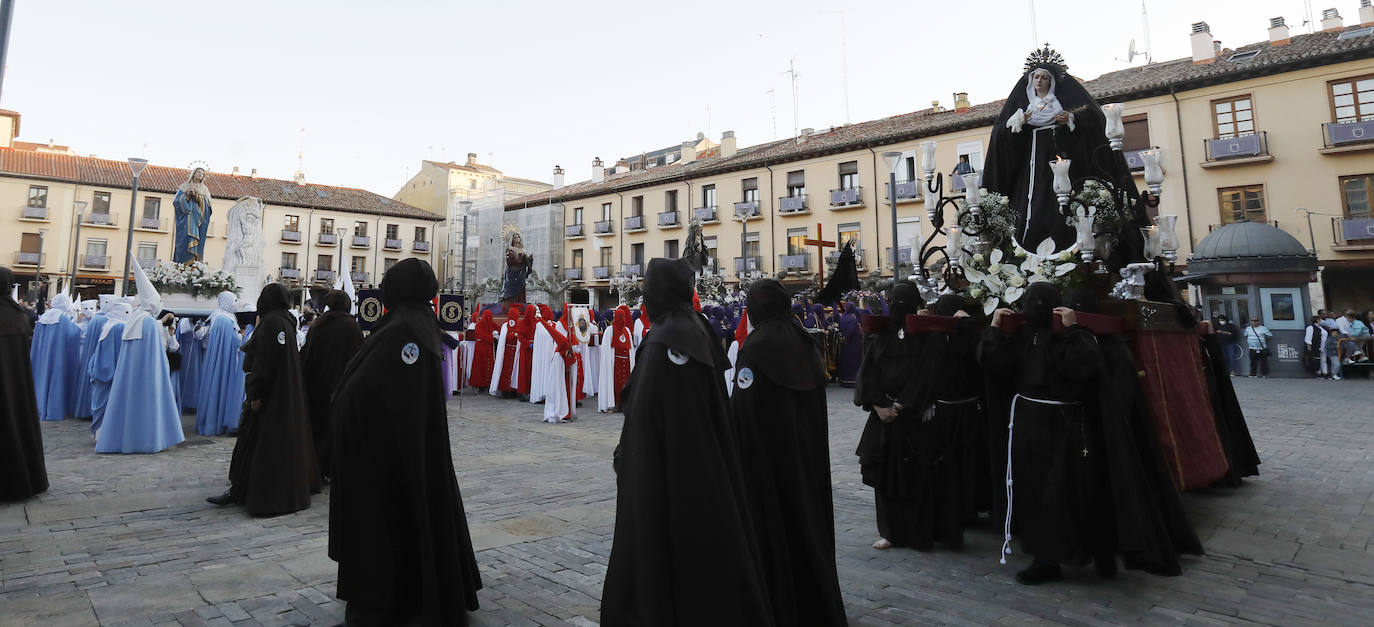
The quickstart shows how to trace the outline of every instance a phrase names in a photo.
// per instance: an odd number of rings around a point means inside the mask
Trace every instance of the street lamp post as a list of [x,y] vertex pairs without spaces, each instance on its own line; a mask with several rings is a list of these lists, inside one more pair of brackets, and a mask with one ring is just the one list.
[[335,280],[337,285],[338,281],[342,281],[344,250],[344,241],[349,231],[346,227],[338,227],[336,231],[339,260],[339,272]]
[[894,282],[898,280],[899,256],[899,248],[896,182],[896,173],[903,156],[902,152],[890,151],[882,153],[882,157],[889,168],[890,177],[888,191],[891,209],[892,239],[891,258],[892,256]]
[[69,283],[74,294],[74,289],[77,271],[80,239],[80,232],[84,211],[87,205],[87,201],[76,201],[73,203],[75,215],[75,240],[73,243],[73,252]]
[[741,222],[741,236],[740,267],[738,274],[740,279],[739,283],[743,292],[744,277],[749,276],[751,272],[749,266],[749,258],[747,255],[747,223],[750,216],[751,209],[746,205],[736,207],[736,214],[739,218]]
[[466,286],[467,255],[468,223],[468,213],[470,210],[473,202],[469,200],[464,200],[459,203],[462,213],[463,232],[462,235],[463,240],[462,245],[460,277],[460,281],[459,292],[465,294]]
[[133,176],[129,222],[126,228],[127,231],[124,268],[122,278],[122,296],[129,296],[129,283],[130,263],[132,247],[133,227],[135,218],[136,204],[140,175],[148,163],[147,159],[139,158],[128,158],[128,165]]
[[43,251],[47,229],[39,229],[39,245],[38,258],[35,271],[34,292],[34,301],[36,309],[43,301],[38,292],[41,288],[41,268],[43,261]]

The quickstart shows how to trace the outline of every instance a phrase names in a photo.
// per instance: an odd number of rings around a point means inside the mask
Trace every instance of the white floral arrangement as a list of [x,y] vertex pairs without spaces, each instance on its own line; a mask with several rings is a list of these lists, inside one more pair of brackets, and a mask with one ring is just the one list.
[[233,276],[214,269],[204,262],[198,261],[181,264],[164,261],[155,266],[144,270],[149,280],[160,292],[187,293],[197,296],[204,293],[215,294],[225,291],[237,293],[239,289]]
[[1073,212],[1074,217],[1068,220],[1069,224],[1083,217],[1085,207],[1096,207],[1095,222],[1099,231],[1112,232],[1118,229],[1122,220],[1126,218],[1125,212],[1118,207],[1114,196],[1107,188],[1097,181],[1088,179],[1071,199],[1070,208]]
[[[985,228],[1000,237],[993,239],[1008,240],[1013,238],[1016,219],[1006,196],[1000,193],[981,188],[979,192],[980,200],[979,206],[985,222]],[[961,228],[969,228],[972,224],[972,214],[962,209],[959,213],[959,221]]]
[[1077,242],[1063,250],[1056,250],[1053,238],[1046,238],[1032,251],[1026,250],[1012,239],[1010,255],[999,249],[995,249],[986,255],[982,254],[965,255],[962,261],[963,273],[969,284],[963,291],[966,297],[983,303],[984,314],[990,314],[999,307],[1010,306],[1018,301],[1029,284],[1037,282],[1048,282],[1065,292],[1074,284],[1075,276],[1071,273],[1078,265],[1074,260],[1079,248]]

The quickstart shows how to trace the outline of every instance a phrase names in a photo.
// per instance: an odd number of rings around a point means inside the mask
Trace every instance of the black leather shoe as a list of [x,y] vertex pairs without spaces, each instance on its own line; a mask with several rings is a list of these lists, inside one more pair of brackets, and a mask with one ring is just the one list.
[[207,497],[206,501],[217,506],[224,506],[233,504],[234,501],[230,491],[228,491],[218,496]]
[[1031,564],[1028,568],[1017,573],[1016,578],[1019,582],[1025,585],[1037,585],[1062,579],[1062,573],[1060,567],[1057,563],[1043,562],[1037,560]]

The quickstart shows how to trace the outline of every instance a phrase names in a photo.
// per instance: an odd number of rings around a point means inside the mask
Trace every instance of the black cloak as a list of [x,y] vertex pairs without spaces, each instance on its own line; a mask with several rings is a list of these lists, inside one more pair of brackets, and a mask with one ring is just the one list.
[[32,326],[27,312],[10,297],[10,287],[16,282],[13,270],[0,266],[0,363],[5,364],[0,370],[0,501],[24,499],[47,490],[48,486],[30,357]]
[[363,341],[362,333],[350,311],[352,302],[345,293],[335,290],[324,296],[324,304],[329,307],[328,312],[316,318],[308,333],[306,343],[301,353],[305,386],[315,450],[321,475],[332,476],[331,435],[331,398],[348,362],[358,350]]
[[431,266],[419,259],[404,259],[385,274],[381,287],[387,311],[345,369],[332,402],[334,459],[329,522],[329,557],[339,563],[337,597],[348,602],[350,617],[362,610],[377,615],[380,622],[400,624],[415,618],[425,625],[467,624],[467,612],[478,608],[477,590],[482,586],[452,460],[442,370],[441,330],[429,303],[438,288]]
[[754,329],[738,351],[734,391],[731,401],[749,502],[774,612],[776,625],[846,625],[835,560],[834,519],[829,457],[826,387],[828,377],[819,344],[790,314],[789,295],[775,279],[762,279],[750,285],[747,302]]
[[[257,301],[258,322],[250,339],[244,344],[245,404],[229,472],[232,501],[243,505],[251,514],[262,516],[285,514],[309,508],[312,493],[319,492],[321,483],[306,406],[300,359],[296,341],[296,321],[288,309],[288,292],[282,284],[272,283],[264,287]],[[254,401],[261,401],[261,408],[254,410],[251,406]]]
[[627,625],[774,625],[747,501],[736,439],[730,420],[723,373],[729,365],[706,320],[692,309],[693,271],[686,260],[653,259],[645,272],[644,301],[653,326],[638,349],[636,367],[621,396],[625,417],[613,464],[618,478],[615,532],[602,594],[601,624],[609,627]]
[[830,304],[837,302],[845,293],[860,288],[857,271],[857,266],[852,242],[845,242],[837,261],[834,271],[826,282],[824,287],[816,296],[816,302]]
[[[1005,195],[1016,217],[1015,238],[1024,247],[1033,251],[1044,238],[1052,236],[1059,250],[1072,245],[1076,239],[1075,228],[1061,215],[1053,186],[1053,174],[1047,164],[1058,156],[1070,159],[1069,177],[1076,185],[1086,176],[1102,177],[1122,189],[1129,190],[1134,215],[1118,234],[1117,247],[1126,260],[1136,260],[1128,251],[1139,251],[1141,238],[1136,226],[1147,226],[1129,168],[1121,153],[1110,150],[1105,134],[1106,120],[1097,102],[1063,66],[1050,63],[1037,63],[1029,66],[1013,88],[993,125],[983,177],[984,188]],[[1053,75],[1055,96],[1065,112],[1072,114],[1074,123],[1073,131],[1065,124],[1054,124],[1039,131],[1028,122],[1015,134],[1005,125],[1017,110],[1026,110],[1029,105],[1027,86],[1030,73],[1037,69],[1046,69]],[[1030,163],[1033,159],[1035,166],[1032,174]]]
[[[939,419],[947,419],[954,424],[956,447],[955,458],[963,519],[976,519],[978,512],[991,511],[994,498],[994,483],[990,475],[988,425],[988,411],[984,378],[977,362],[977,347],[985,322],[980,309],[968,307],[961,295],[945,294],[936,301],[936,314],[951,323],[952,329],[942,334],[944,342],[944,361],[937,370],[942,379],[938,387],[939,393],[935,406]],[[969,313],[969,317],[953,318],[958,311]],[[999,489],[1003,482],[998,480],[995,484]]]

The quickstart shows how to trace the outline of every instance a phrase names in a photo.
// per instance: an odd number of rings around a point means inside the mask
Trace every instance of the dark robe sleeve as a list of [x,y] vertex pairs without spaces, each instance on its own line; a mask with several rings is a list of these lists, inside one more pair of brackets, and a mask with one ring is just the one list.
[[883,394],[879,379],[878,367],[876,363],[877,357],[877,334],[864,335],[864,351],[855,388],[855,404],[870,412],[876,407],[884,407],[890,405]]
[[[245,383],[246,400],[266,402],[273,390],[284,351],[289,346],[294,349],[295,341],[294,329],[287,329],[278,316],[267,316],[254,332],[249,349],[245,353],[252,359],[245,359],[243,367],[246,374]],[[286,333],[287,344],[278,343],[277,338],[279,333]]]

